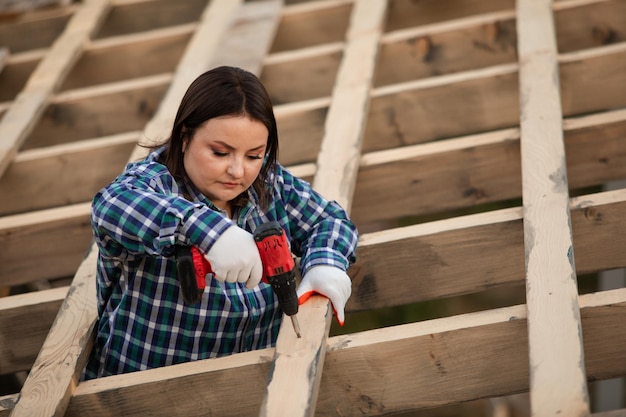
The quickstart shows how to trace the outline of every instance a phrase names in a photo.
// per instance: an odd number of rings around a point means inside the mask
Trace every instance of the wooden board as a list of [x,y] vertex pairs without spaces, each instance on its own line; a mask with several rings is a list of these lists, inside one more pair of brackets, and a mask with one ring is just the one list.
[[44,291],[0,298],[0,375],[4,375],[17,372],[30,370],[35,359],[38,354],[55,317],[68,291],[68,286]]
[[[574,417],[589,415],[589,406],[580,315],[578,305],[577,280],[569,204],[568,184],[562,126],[562,116],[555,31],[550,1],[522,2],[517,2],[519,55],[520,63],[520,119],[523,190],[524,230],[528,323],[531,411],[533,415],[542,416],[562,414]],[[559,386],[558,392],[549,388]]]

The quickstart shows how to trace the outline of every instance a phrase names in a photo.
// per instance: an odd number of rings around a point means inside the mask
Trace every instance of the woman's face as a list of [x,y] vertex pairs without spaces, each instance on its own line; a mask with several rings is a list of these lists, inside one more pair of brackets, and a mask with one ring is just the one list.
[[243,116],[226,116],[210,119],[197,129],[192,139],[185,142],[183,146],[183,163],[188,176],[196,187],[219,208],[225,210],[230,214],[230,201],[250,187],[260,172],[265,154],[268,136],[268,131],[263,123]]

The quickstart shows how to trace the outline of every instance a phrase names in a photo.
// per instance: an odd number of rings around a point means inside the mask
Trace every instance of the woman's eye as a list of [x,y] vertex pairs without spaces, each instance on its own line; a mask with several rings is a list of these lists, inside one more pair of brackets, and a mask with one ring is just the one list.
[[249,159],[254,160],[258,160],[262,159],[262,156],[260,155],[248,155]]
[[222,152],[215,150],[213,150],[214,155],[218,157],[223,157],[227,156],[227,153],[226,152]]

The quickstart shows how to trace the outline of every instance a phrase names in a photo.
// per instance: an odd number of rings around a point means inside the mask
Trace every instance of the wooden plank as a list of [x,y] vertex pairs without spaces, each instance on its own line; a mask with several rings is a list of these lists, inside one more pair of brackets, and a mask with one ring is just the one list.
[[3,69],[0,73],[0,102],[6,102],[13,101],[26,84],[30,76],[37,66],[41,59],[42,54],[38,53],[23,53],[21,54],[11,55],[8,59]]
[[227,36],[223,39],[212,59],[210,66],[215,67],[222,65],[235,65],[257,75],[261,74],[263,61],[269,50],[271,43],[275,36],[282,8],[282,1],[265,1],[263,2],[247,4],[237,12],[237,22],[230,29]]
[[75,13],[60,37],[55,42],[44,59],[40,63],[23,90],[0,122],[0,175],[2,175],[39,118],[43,112],[50,97],[62,81],[81,52],[84,44],[101,22],[108,8],[108,0],[89,0]]
[[130,131],[141,130],[154,114],[172,79],[172,74],[162,74],[65,92],[55,96],[28,138],[20,150],[28,150],[67,143],[101,136],[114,135]]
[[29,371],[39,351],[57,313],[70,287],[62,287],[53,289],[0,298],[0,376],[21,371]]
[[[359,163],[361,143],[380,38],[387,8],[387,1],[359,0],[354,3],[344,52],[325,125],[325,134],[317,161],[317,170],[312,187],[329,199],[336,201],[349,211]],[[298,338],[288,327],[289,323],[283,322],[278,338],[271,372],[260,414],[264,416],[286,415],[291,416],[314,416],[325,355],[326,342],[333,315],[329,300],[320,296],[315,296],[301,307],[298,315],[302,330],[302,338]]]
[[[226,417],[233,416],[255,415],[262,397],[265,383],[269,370],[273,349],[264,349],[230,356],[197,361],[160,368],[85,381],[78,386],[64,417],[124,415],[128,416],[200,416],[213,415]],[[236,392],[246,393],[235,400],[229,400],[229,393]]]
[[428,1],[416,2],[412,0],[395,0],[390,3],[389,15],[387,23],[387,30],[390,31],[411,27],[431,24],[435,22],[441,22],[450,20],[461,19],[469,16],[489,13],[512,9],[514,6],[514,0],[450,0],[444,3],[435,1]]
[[[379,329],[329,338],[316,416],[373,416],[453,404],[459,402],[529,391],[528,354],[526,340],[526,306],[518,305]],[[147,409],[140,407],[149,400],[153,406],[150,410],[152,416],[170,416],[174,414],[193,416],[214,414],[226,417],[256,414],[258,407],[258,389],[263,387],[272,350],[260,350],[233,356],[173,366],[163,369],[98,379],[79,384],[65,417],[88,415],[94,417],[114,415],[143,416]],[[622,325],[626,316],[626,288],[580,296],[589,378],[611,378],[626,373],[626,327]],[[241,383],[249,394],[240,396],[235,403],[222,401]],[[199,387],[199,374],[205,380],[220,381],[209,389]],[[506,372],[493,372],[493,368],[506,369]],[[196,387],[191,396],[189,386]]]
[[95,36],[98,39],[124,35],[197,22],[207,5],[207,0],[187,0],[181,2],[166,0],[121,1],[115,0],[105,22]]
[[375,87],[451,73],[476,69],[513,62],[516,62],[516,45],[515,14],[513,10],[504,11],[474,16],[448,22],[444,22],[387,33],[383,38],[383,42],[377,64]]
[[349,23],[352,6],[352,1],[334,1],[318,1],[311,4],[295,4],[291,6],[286,6],[271,49],[271,53],[307,48],[311,46],[344,41]]
[[[294,104],[303,104],[301,102],[279,106],[275,106],[275,115],[277,122],[277,126],[279,133],[279,147],[280,151],[279,160],[285,166],[294,164],[313,163],[317,158],[321,145],[324,134],[324,121],[326,117],[330,100],[324,100],[324,103],[311,109],[304,109],[291,114]],[[281,111],[287,109],[289,113]]]
[[108,83],[160,74],[172,73],[196,27],[196,23],[189,24],[156,30],[94,41],[88,45],[60,88],[61,91]]
[[12,54],[43,48],[49,48],[65,28],[68,22],[79,6],[68,6],[49,10],[44,10],[36,11],[8,18],[0,27],[0,44],[9,48]]
[[481,291],[498,286],[523,283],[524,259],[521,208],[512,208],[377,232],[364,234],[360,237],[356,263],[349,271],[353,281],[353,294],[348,304],[349,310],[361,310],[393,306]]
[[493,130],[515,127],[519,124],[519,116],[517,64],[506,64],[498,66],[428,78],[374,89],[362,150],[369,152]]
[[[55,324],[48,335],[28,377],[23,386],[19,400],[11,414],[12,417],[37,415],[42,416],[63,415],[76,387],[90,348],[89,343],[93,326],[97,318],[95,290],[95,279],[97,248],[92,244],[87,258],[82,262],[75,275],[63,308],[59,310]],[[205,70],[220,39],[232,21],[232,16],[241,3],[230,0],[212,1],[204,11],[199,26],[185,52],[172,83],[156,115],[146,127],[144,131],[145,137],[156,138],[166,133],[175,109],[189,84],[198,75]],[[145,149],[136,146],[130,161],[144,153]]]
[[323,55],[308,56],[297,60],[282,61],[277,63],[269,63],[265,65],[260,78],[270,95],[273,104],[278,105],[291,102],[307,100],[330,96],[332,93],[336,75],[342,59],[341,51],[336,51],[332,47],[333,51]]
[[[501,286],[522,285],[524,281],[524,243],[522,209],[518,207],[487,212],[361,235],[357,252],[357,262],[349,271],[353,281],[353,294],[347,305],[348,310],[356,311],[394,306],[484,291]],[[626,226],[623,221],[623,214],[626,210],[626,189],[576,197],[570,203],[574,236],[574,249],[577,253],[576,266],[578,274],[586,274],[611,269],[626,267],[626,261],[620,251],[626,241],[621,235],[626,234]]]
[[[90,201],[99,189],[114,179],[125,166],[129,154],[135,145],[141,133],[136,131],[122,134],[43,148],[19,153],[0,180],[0,194],[12,197],[0,200],[0,212],[2,216]],[[71,183],[73,187],[67,187]]]
[[[17,215],[0,217],[0,245],[3,249],[0,253],[0,280],[3,286],[13,286],[44,279],[48,279],[72,276],[83,259],[85,252],[93,238],[90,221],[90,202],[76,205]],[[36,254],[37,262],[33,262],[33,254]]]
[[568,184],[562,128],[562,115],[559,85],[557,54],[551,1],[517,1],[519,72],[520,81],[521,141],[528,325],[531,408],[532,416],[586,416],[590,414],[584,362],[584,355],[576,279],[576,272],[569,206]]
[[565,54],[559,56],[559,73],[561,88],[561,100],[564,114],[568,116],[589,114],[589,113],[626,107],[626,95],[619,86],[626,85],[626,42]]
[[595,47],[626,41],[626,3],[620,0],[601,1],[595,0],[580,1],[580,0],[558,2],[554,6],[554,15],[558,49],[560,53],[565,53],[583,49]]
[[[428,214],[439,213],[443,216],[448,211],[521,198],[521,177],[519,129],[515,128],[368,153],[363,155],[355,191],[352,217],[359,227],[377,221],[398,219],[405,217],[419,218]],[[626,177],[626,150],[621,144],[626,133],[626,110],[618,110],[584,117],[564,119],[564,132],[570,190],[601,184]],[[389,201],[402,201],[402,204],[388,204]]]

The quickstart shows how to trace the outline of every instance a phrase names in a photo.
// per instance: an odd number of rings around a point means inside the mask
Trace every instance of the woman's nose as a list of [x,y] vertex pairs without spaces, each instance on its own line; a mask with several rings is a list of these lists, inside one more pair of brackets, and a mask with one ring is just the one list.
[[244,169],[243,168],[243,162],[241,158],[235,157],[233,158],[232,158],[229,164],[227,171],[229,175],[230,175],[234,178],[239,178],[243,176]]

